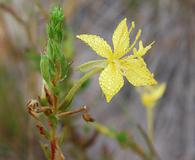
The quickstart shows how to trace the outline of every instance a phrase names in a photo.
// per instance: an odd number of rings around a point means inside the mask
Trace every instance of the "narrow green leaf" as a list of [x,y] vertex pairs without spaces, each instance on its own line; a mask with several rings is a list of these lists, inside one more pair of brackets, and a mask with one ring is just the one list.
[[47,27],[47,31],[49,36],[49,39],[53,39],[55,41],[60,43],[63,39],[64,35],[63,29],[64,21],[64,14],[62,8],[58,7],[54,7],[51,12],[50,19],[49,23]]
[[49,120],[51,121],[51,125],[55,128],[56,128],[58,120],[56,116],[52,114],[50,115],[49,116]]
[[46,82],[49,82],[50,78],[49,65],[49,60],[47,56],[45,55],[41,55],[40,67],[41,73],[43,77]]
[[90,61],[81,65],[77,67],[78,70],[82,72],[87,72],[95,68],[104,68],[105,67],[107,63],[106,60],[93,60],[95,61]]
[[48,40],[47,50],[48,58],[51,59],[52,62],[54,63],[58,57],[61,53],[61,48],[60,44],[51,39]]
[[67,61],[64,56],[65,55],[61,55],[60,61],[61,63],[61,81],[63,81],[67,76],[69,69],[69,65]]
[[65,35],[63,46],[63,52],[66,54],[64,54],[67,60],[68,59],[70,61],[72,60],[74,53],[74,37],[75,37],[72,30],[71,29],[71,28],[66,25],[64,28],[64,35],[65,33],[64,37]]

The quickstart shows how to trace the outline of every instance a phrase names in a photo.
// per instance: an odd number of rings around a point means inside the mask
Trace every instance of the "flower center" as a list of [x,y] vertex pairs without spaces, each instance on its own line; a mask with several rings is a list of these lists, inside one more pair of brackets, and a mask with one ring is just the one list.
[[115,67],[117,71],[118,71],[122,74],[123,74],[122,69],[122,67],[119,59],[111,59],[113,60],[108,60],[108,63],[113,64],[114,64]]

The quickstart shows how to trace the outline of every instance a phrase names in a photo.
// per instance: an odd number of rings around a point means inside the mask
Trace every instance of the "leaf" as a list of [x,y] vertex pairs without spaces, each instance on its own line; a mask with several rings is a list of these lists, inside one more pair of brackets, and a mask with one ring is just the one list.
[[58,119],[55,115],[51,114],[50,116],[49,114],[49,119],[51,123],[52,127],[56,128],[57,126]]
[[52,92],[55,96],[58,96],[61,90],[59,83],[61,82],[59,82],[55,85],[57,86],[50,85],[52,86],[49,86]]
[[60,56],[61,70],[61,77],[60,81],[63,81],[67,76],[69,70],[70,64],[68,64],[67,60],[66,60],[64,55],[62,55]]
[[55,63],[58,57],[59,55],[60,57],[61,52],[61,48],[59,43],[54,41],[55,40],[49,39],[48,41],[47,50],[47,54],[49,59],[54,63]]
[[106,60],[92,60],[94,61],[90,61],[81,65],[77,67],[78,70],[82,72],[87,72],[95,68],[105,68],[106,64],[107,64]]
[[74,36],[73,32],[70,27],[66,26],[65,26],[64,30],[65,36],[63,46],[63,52],[66,54],[64,54],[67,60],[68,59],[70,62],[73,58],[74,54]]
[[91,83],[91,79],[89,79],[85,81],[80,88],[79,92],[81,92],[85,90],[90,84]]
[[48,57],[45,55],[41,55],[40,67],[41,73],[45,81],[48,82],[50,81],[50,77],[49,66],[50,66]]
[[49,38],[50,39],[51,39],[59,43],[63,40],[64,34],[63,30],[64,20],[64,14],[62,8],[58,7],[53,7],[51,11],[49,23],[47,27],[47,31]]

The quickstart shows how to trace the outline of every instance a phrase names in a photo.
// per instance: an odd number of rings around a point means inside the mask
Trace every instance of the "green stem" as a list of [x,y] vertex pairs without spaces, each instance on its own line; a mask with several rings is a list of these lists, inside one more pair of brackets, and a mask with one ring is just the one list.
[[102,68],[97,68],[87,73],[76,82],[70,90],[62,102],[60,103],[59,108],[60,109],[62,109],[63,106],[68,106],[71,102],[76,93],[80,88],[86,80],[90,79],[89,78],[102,70]]
[[153,109],[152,107],[148,107],[146,108],[147,114],[147,129],[148,137],[149,137],[152,144],[153,144],[153,140],[154,142],[153,137],[153,121],[154,123]]
[[149,149],[150,155],[148,156],[152,157],[150,159],[154,158],[159,159],[160,159],[158,154],[153,144],[147,134],[144,130],[141,125],[137,124],[137,128],[140,133],[144,139]]
[[118,141],[121,146],[125,146],[124,145],[129,147],[130,149],[144,160],[151,160],[145,152],[143,148],[137,143],[136,142],[132,137],[127,137],[129,138],[124,141],[125,142],[120,142],[117,137],[117,134],[119,134],[115,131],[110,130],[110,129],[103,125],[99,123],[95,122],[91,123],[91,124],[96,130],[102,134],[111,138]]
[[40,145],[42,149],[46,159],[49,160],[50,160],[50,152],[48,146],[43,144],[44,143],[40,143]]

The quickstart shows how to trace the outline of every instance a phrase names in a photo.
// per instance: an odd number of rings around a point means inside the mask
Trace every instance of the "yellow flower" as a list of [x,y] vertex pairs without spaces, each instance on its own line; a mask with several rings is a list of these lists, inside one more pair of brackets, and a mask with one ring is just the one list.
[[[111,48],[105,40],[100,37],[96,35],[91,35],[85,34],[79,35],[76,37],[83,41],[87,44],[101,57],[106,58],[106,65],[104,69],[101,73],[99,79],[99,83],[102,90],[106,97],[108,103],[116,93],[117,94],[124,84],[123,76],[125,76],[130,83],[135,86],[139,86],[152,85],[157,83],[155,79],[153,78],[153,74],[149,71],[142,57],[152,47],[152,43],[145,47],[143,47],[142,41],[139,41],[139,48],[138,50],[134,48],[141,34],[141,30],[138,31],[135,39],[130,46],[130,32],[134,29],[135,25],[133,21],[129,30],[127,26],[126,19],[125,17],[120,23],[117,27],[113,34],[112,39],[114,50],[113,52]],[[127,53],[132,50],[133,48],[133,55],[122,57]]]
[[147,107],[154,107],[158,101],[163,95],[166,89],[166,84],[164,83],[161,84],[153,86],[149,86],[144,88],[143,91],[140,96],[141,96],[141,100],[144,106]]

